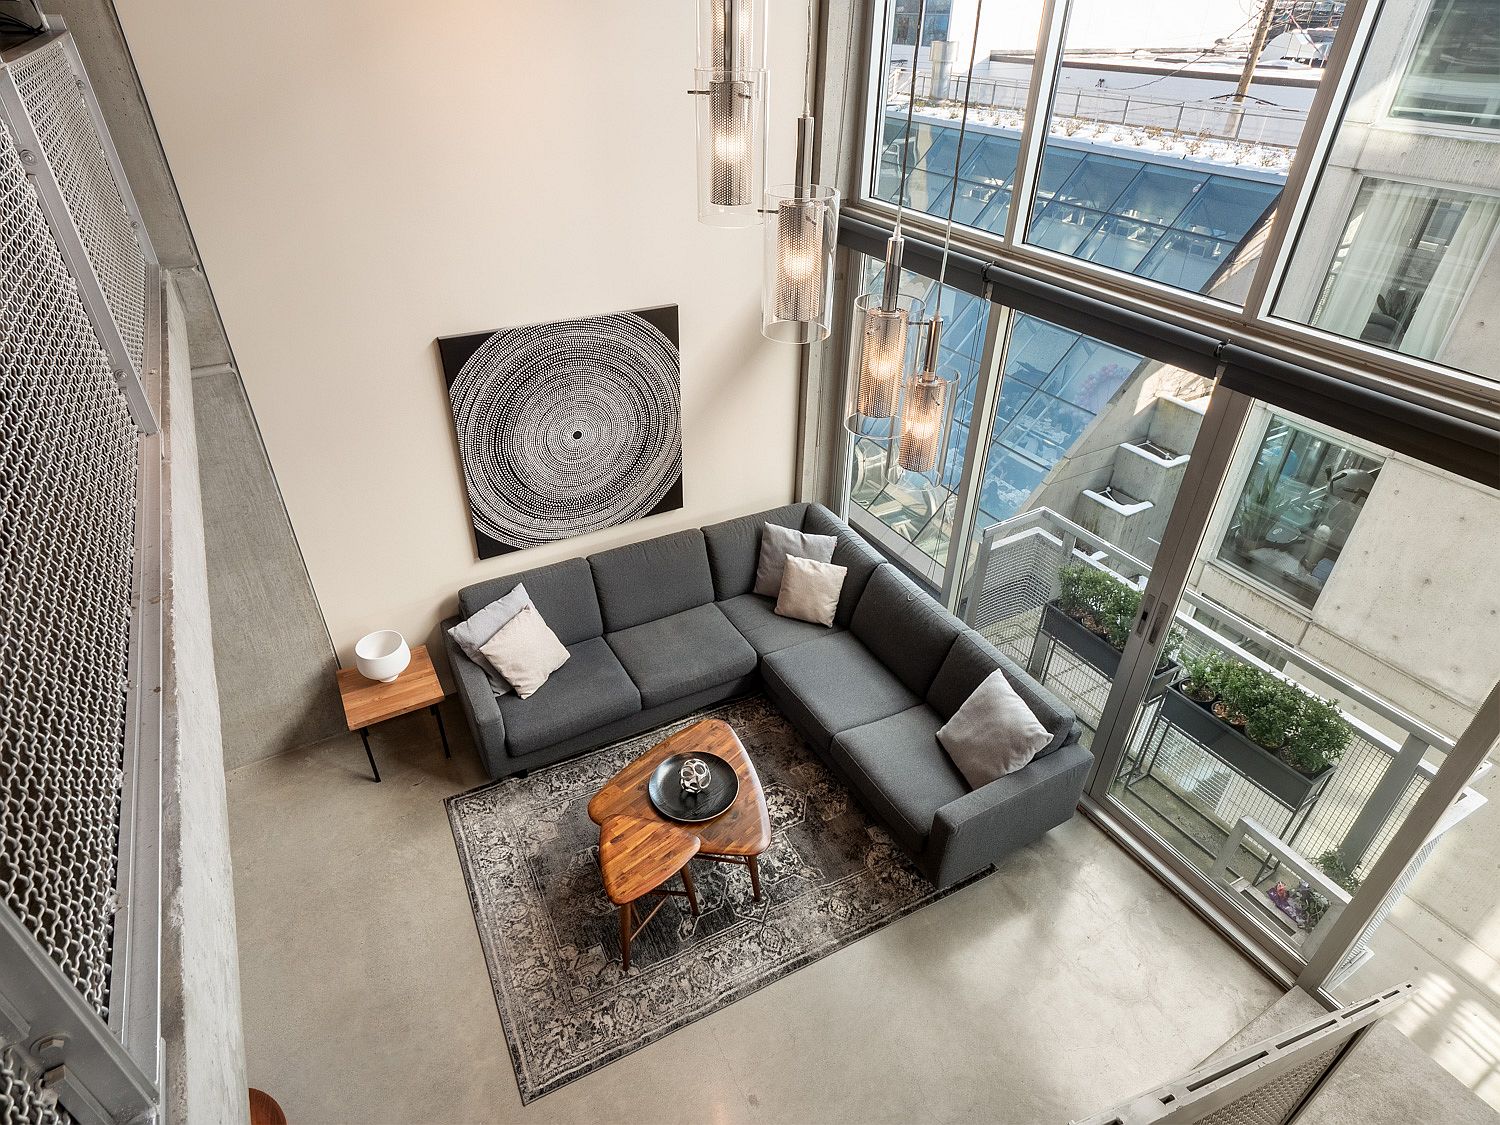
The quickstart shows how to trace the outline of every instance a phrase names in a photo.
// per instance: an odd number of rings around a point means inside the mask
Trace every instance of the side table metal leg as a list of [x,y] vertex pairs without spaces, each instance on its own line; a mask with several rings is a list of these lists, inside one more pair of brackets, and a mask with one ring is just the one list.
[[445,758],[451,758],[451,752],[439,706],[435,704],[430,709],[436,719],[442,743]]
[[372,752],[368,736],[368,728],[361,728],[359,732],[367,756],[374,780],[377,784],[382,781]]

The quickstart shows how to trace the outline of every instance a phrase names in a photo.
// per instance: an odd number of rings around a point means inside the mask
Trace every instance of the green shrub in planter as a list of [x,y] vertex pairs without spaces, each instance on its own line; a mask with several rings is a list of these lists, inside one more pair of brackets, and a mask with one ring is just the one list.
[[1337,849],[1329,849],[1315,859],[1314,864],[1329,878],[1352,896],[1357,892],[1363,881],[1345,865],[1343,857]]
[[1191,698],[1200,703],[1210,703],[1217,695],[1217,682],[1219,670],[1223,663],[1223,657],[1215,653],[1188,658],[1183,661],[1186,675],[1181,685],[1183,691]]
[[1314,773],[1338,761],[1352,740],[1352,730],[1333,703],[1299,691],[1303,698],[1296,728],[1289,739],[1284,751],[1286,758],[1296,767],[1306,773]]
[[[1059,573],[1058,606],[1067,614],[1103,636],[1114,649],[1123,651],[1140,610],[1142,595],[1134,586],[1095,566],[1079,563],[1063,567]],[[1175,658],[1183,640],[1182,631],[1173,627],[1158,664],[1158,670]]]

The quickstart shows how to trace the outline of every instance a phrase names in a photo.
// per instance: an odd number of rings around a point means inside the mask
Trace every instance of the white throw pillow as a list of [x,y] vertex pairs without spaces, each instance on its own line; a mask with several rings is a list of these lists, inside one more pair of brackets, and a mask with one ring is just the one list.
[[523,607],[480,649],[481,653],[512,686],[519,698],[526,699],[545,683],[551,673],[566,663],[570,655],[531,603]]
[[485,671],[498,694],[507,694],[512,690],[510,685],[481,653],[482,646],[523,607],[532,603],[523,583],[518,583],[510,592],[485,606],[449,630],[449,635],[467,656]]
[[937,737],[952,761],[972,788],[979,788],[991,781],[1025,767],[1051,740],[1051,735],[1011,686],[1002,670],[997,669],[986,678],[937,733]]
[[785,561],[779,596],[774,612],[779,615],[826,626],[832,625],[848,568],[830,563],[789,555]]
[[785,563],[788,556],[796,556],[827,563],[831,561],[837,542],[836,537],[805,533],[767,522],[763,528],[759,558],[754,588],[756,594],[774,598],[779,595]]

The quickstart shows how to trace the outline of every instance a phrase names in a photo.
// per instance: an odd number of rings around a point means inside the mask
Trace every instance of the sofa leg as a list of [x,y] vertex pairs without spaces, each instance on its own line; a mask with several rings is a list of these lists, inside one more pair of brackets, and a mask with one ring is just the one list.
[[529,770],[522,770],[512,775],[513,778],[518,779],[523,779],[527,778],[529,774]]

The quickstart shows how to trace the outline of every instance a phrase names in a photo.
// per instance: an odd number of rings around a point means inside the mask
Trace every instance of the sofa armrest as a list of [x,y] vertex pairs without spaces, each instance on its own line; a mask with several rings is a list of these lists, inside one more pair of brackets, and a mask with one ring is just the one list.
[[443,621],[440,627],[445,648],[453,674],[458,696],[477,749],[491,777],[497,776],[497,769],[505,757],[505,726],[492,685],[485,672],[468,657],[449,635],[449,631],[461,618],[455,617]]
[[1040,838],[1047,831],[1071,817],[1079,801],[1092,760],[1090,752],[1078,743],[1076,729],[1062,747],[1016,772],[997,779],[946,804],[935,815],[922,865],[937,886],[945,887],[978,872],[1016,848]]

